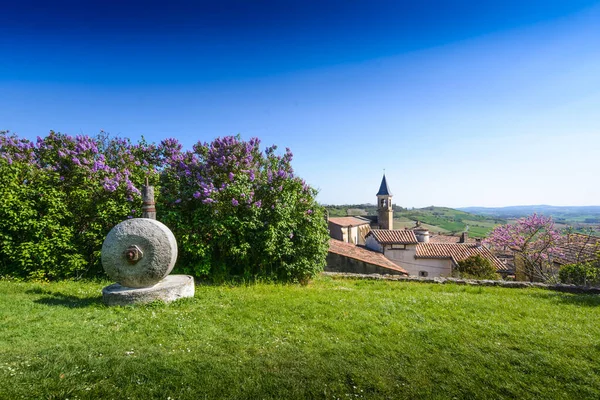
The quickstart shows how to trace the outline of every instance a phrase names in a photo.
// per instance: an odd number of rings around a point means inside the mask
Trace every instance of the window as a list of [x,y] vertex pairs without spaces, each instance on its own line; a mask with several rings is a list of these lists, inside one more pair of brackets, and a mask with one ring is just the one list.
[[419,277],[427,277],[428,275],[428,271],[419,271]]

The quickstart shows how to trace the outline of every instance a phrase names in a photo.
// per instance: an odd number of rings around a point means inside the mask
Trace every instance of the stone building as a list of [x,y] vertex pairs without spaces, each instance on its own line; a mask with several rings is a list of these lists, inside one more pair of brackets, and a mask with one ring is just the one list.
[[408,272],[404,269],[388,259],[382,254],[362,247],[332,239],[330,239],[329,249],[327,259],[326,271],[337,272],[344,272],[368,274],[378,274],[401,275],[407,276]]
[[425,277],[449,277],[459,262],[473,255],[478,254],[491,261],[498,273],[505,275],[510,272],[509,267],[492,254],[490,250],[482,245],[480,240],[469,239],[467,231],[460,236],[430,235],[429,231],[418,222],[412,229],[393,229],[392,194],[384,174],[377,195],[377,217],[349,217],[329,218],[328,223],[331,237],[338,240],[331,240],[327,266],[327,270],[374,273],[388,269],[393,265],[400,269],[396,273]]
[[364,245],[366,235],[370,230],[370,220],[362,217],[332,217],[328,219],[328,226],[331,238],[344,242],[353,244]]
[[377,202],[378,220],[377,222],[379,229],[393,229],[393,221],[392,194],[388,186],[386,178],[384,173],[380,187],[378,193],[376,194],[377,198]]
[[446,277],[451,275],[453,270],[459,262],[473,255],[478,254],[491,261],[499,274],[509,273],[508,267],[492,254],[492,252],[479,241],[475,243],[429,243],[429,233],[426,229],[408,230],[393,230],[373,229],[366,236],[366,247],[372,250],[380,252],[387,258],[403,268],[412,276],[427,277]]

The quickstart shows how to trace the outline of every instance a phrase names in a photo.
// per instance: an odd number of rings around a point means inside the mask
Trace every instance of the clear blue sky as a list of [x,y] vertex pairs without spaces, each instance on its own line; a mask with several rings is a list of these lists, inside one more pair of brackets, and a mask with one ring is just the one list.
[[374,203],[384,167],[396,204],[408,207],[435,205],[455,207],[536,204],[569,205],[599,205],[600,197],[600,2],[579,0],[483,1],[229,1],[28,1],[0,2],[0,127],[32,139],[51,130],[74,134],[96,134],[99,130],[136,139],[143,135],[152,142],[175,136],[189,149],[195,142],[240,132],[243,138],[258,137],[266,144],[293,148],[296,172],[320,191],[319,200],[324,203]]

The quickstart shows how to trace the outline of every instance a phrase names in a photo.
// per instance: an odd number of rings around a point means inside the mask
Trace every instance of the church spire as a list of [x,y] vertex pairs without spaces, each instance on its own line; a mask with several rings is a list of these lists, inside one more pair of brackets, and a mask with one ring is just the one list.
[[392,194],[390,190],[384,172],[383,178],[377,195],[378,213],[378,224],[380,229],[393,230],[393,213],[392,198]]
[[378,193],[377,192],[376,196],[392,196],[392,194],[388,186],[386,178],[384,173]]

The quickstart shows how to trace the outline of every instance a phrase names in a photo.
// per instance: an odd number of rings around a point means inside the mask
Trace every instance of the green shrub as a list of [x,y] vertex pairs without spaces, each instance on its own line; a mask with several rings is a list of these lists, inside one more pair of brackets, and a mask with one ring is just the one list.
[[471,279],[489,279],[496,280],[500,278],[490,260],[478,254],[469,257],[459,262],[457,267],[453,271],[453,276]]
[[577,264],[568,264],[561,267],[559,271],[559,279],[561,283],[572,284],[583,286],[596,286],[600,285],[600,268],[592,263],[581,263]]
[[109,230],[124,219],[141,216],[141,186],[147,178],[157,188],[158,218],[172,229],[178,241],[180,257],[175,270],[220,279],[238,276],[247,279],[258,277],[291,281],[304,281],[323,269],[327,248],[327,232],[323,209],[315,201],[316,192],[293,174],[290,150],[282,156],[276,155],[274,146],[261,153],[257,138],[245,143],[237,137],[218,139],[210,144],[197,144],[192,151],[184,151],[175,139],[166,139],[157,146],[143,141],[136,144],[121,138],[71,136],[52,132],[35,143],[0,131],[0,275],[30,279],[56,279],[101,276],[100,249]]
[[139,189],[148,172],[154,171],[154,167],[144,166],[140,160],[147,155],[145,145],[134,145],[123,139],[110,139],[102,134],[93,138],[86,136],[71,136],[52,132],[45,138],[38,137],[36,144],[5,132],[0,132],[0,274],[16,277],[42,279],[56,279],[103,275],[100,263],[100,248],[107,233],[115,225],[127,217],[140,216],[141,198]]
[[173,230],[181,245],[178,267],[180,271],[214,278],[237,277],[252,279],[257,277],[287,281],[305,281],[323,269],[328,247],[328,237],[324,209],[315,201],[316,191],[294,175],[291,165],[292,155],[288,148],[284,156],[275,155],[276,147],[267,148],[265,152],[260,151],[257,138],[246,142],[232,136],[217,139],[211,143],[198,143],[192,152],[176,152],[169,157],[161,178],[162,190],[160,200],[165,222]]

